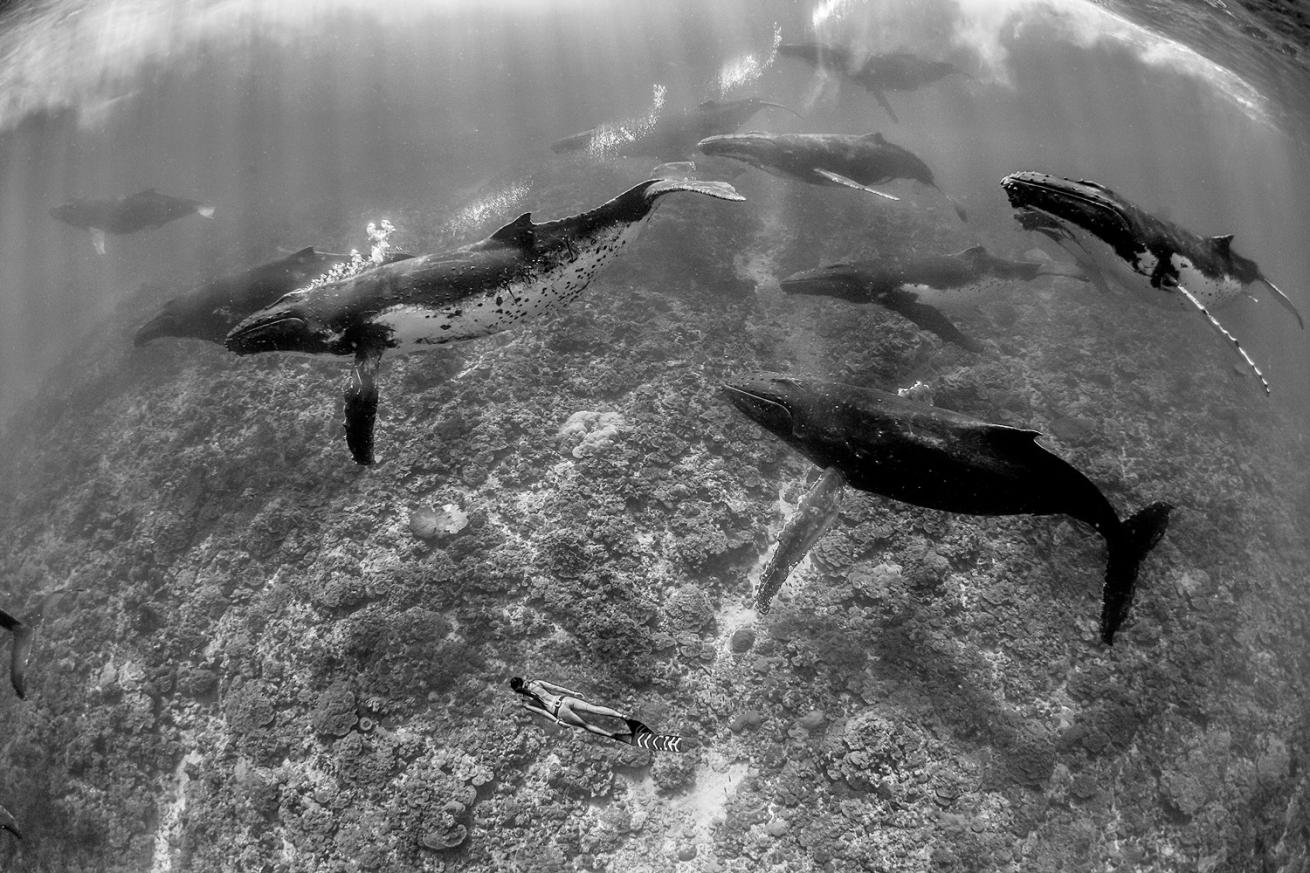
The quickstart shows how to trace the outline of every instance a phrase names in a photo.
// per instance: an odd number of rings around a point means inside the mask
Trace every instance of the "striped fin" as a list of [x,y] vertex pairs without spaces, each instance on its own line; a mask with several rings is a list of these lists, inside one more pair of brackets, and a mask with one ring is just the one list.
[[697,747],[697,742],[679,736],[664,734],[657,734],[641,722],[635,719],[626,719],[627,723],[631,732],[626,739],[633,746],[653,751],[686,753]]
[[634,734],[632,738],[632,745],[648,750],[664,752],[684,752],[689,750],[683,738],[675,735],[656,734],[649,731]]

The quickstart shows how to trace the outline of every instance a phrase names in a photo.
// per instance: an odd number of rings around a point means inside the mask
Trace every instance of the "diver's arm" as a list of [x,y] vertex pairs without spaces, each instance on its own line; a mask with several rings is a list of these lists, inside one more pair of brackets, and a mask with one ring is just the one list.
[[554,693],[579,699],[583,696],[578,692],[566,688],[544,680],[537,680],[542,686]]

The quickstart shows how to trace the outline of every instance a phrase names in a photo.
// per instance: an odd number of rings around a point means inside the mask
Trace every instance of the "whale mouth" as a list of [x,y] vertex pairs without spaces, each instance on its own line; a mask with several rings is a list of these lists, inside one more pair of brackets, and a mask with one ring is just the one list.
[[831,297],[856,302],[864,302],[868,296],[854,272],[848,268],[821,268],[814,270],[801,271],[779,281],[779,286],[784,293],[795,295]]
[[698,142],[697,146],[700,151],[708,156],[728,158],[754,164],[760,162],[762,158],[761,152],[766,142],[759,138],[739,135],[716,135],[704,139]]
[[238,325],[226,337],[225,346],[234,353],[241,355],[273,351],[307,351],[313,339],[308,323],[302,317],[284,316],[268,321]]
[[767,377],[759,377],[740,384],[724,383],[721,387],[731,403],[740,411],[759,425],[782,437],[789,437],[793,430],[792,410],[780,393],[769,388],[774,379]]
[[150,320],[139,328],[134,335],[133,341],[134,347],[141,347],[158,338],[172,336],[177,327],[176,318],[170,313],[163,313]]
[[[1094,182],[1084,180],[1076,181],[1041,173],[1021,172],[1006,176],[1001,183],[1012,207],[1019,211],[1020,223],[1026,227],[1041,230],[1043,222],[1048,230],[1054,224],[1071,224],[1092,232],[1101,238],[1131,230],[1127,214],[1128,207],[1110,190]],[[1023,218],[1034,213],[1048,218],[1045,222],[1036,217]]]

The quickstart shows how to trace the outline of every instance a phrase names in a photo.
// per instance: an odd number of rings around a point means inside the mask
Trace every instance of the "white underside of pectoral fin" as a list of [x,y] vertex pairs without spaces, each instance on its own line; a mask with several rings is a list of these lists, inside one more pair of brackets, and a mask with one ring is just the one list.
[[1222,336],[1231,343],[1260,381],[1267,396],[1271,393],[1271,389],[1262,372],[1243,348],[1238,340],[1222,326],[1194,294],[1181,284],[1172,286],[1204,316],[1210,325]]

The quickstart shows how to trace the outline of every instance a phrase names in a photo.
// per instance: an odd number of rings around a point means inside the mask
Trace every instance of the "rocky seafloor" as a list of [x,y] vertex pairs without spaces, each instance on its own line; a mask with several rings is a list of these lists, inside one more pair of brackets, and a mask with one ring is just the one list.
[[[0,693],[0,801],[19,818],[26,840],[0,835],[0,869],[37,873],[461,871],[1310,870],[1307,554],[1310,484],[1300,426],[1267,401],[1200,322],[1162,311],[1110,306],[1072,282],[1017,286],[958,322],[988,348],[973,356],[878,308],[785,297],[768,278],[851,253],[961,247],[975,241],[926,194],[919,214],[844,192],[802,189],[753,173],[736,179],[749,204],[670,195],[639,242],[571,308],[502,335],[383,364],[376,468],[351,464],[338,423],[347,361],[265,355],[241,360],[201,341],[165,340],[133,350],[129,335],[159,301],[138,296],[47,381],[40,400],[13,414],[0,483],[0,608],[42,619],[26,702]],[[942,406],[1051,433],[1044,442],[1088,474],[1123,514],[1161,498],[1178,506],[1166,538],[1144,563],[1136,608],[1112,649],[1097,642],[1103,541],[1067,518],[948,516],[857,493],[765,617],[748,609],[753,578],[777,528],[815,470],[724,402],[720,382],[761,367],[892,387],[926,381]],[[657,755],[551,725],[524,712],[506,684],[512,674],[548,678],[702,745],[689,755]],[[564,169],[538,191],[538,220],[597,203],[635,178],[616,169],[575,194]],[[439,215],[392,213],[416,251]]]

